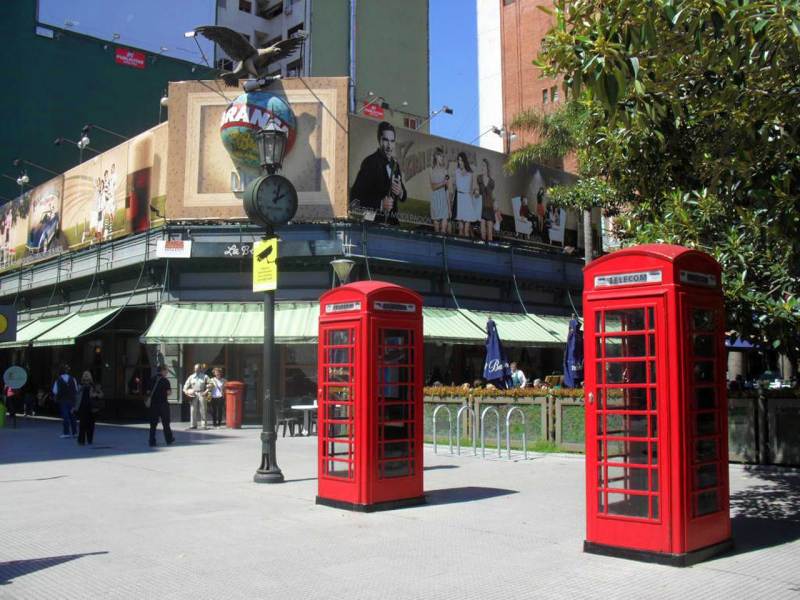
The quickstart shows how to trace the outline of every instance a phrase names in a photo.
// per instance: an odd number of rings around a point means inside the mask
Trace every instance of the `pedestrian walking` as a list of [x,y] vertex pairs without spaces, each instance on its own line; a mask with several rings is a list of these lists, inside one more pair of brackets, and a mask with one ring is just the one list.
[[4,410],[7,412],[13,424],[13,428],[16,428],[17,423],[16,420],[16,415],[18,407],[18,400],[20,396],[20,391],[9,386],[5,386],[4,390],[5,402]]
[[207,422],[207,401],[210,385],[210,379],[205,373],[201,364],[194,364],[194,371],[187,379],[183,387],[183,391],[191,400],[190,421],[190,425],[189,429],[198,429],[198,423],[204,429],[208,429]]
[[211,398],[212,422],[214,427],[221,427],[224,410],[224,390],[227,382],[223,376],[223,372],[221,368],[214,368],[212,372],[213,376],[210,381],[211,389]]
[[77,437],[77,423],[74,409],[79,392],[77,380],[70,374],[70,367],[66,364],[62,366],[61,373],[56,379],[52,387],[52,393],[55,399],[58,404],[62,421],[63,432],[61,438]]
[[102,393],[95,384],[92,376],[89,371],[85,371],[82,375],[80,384],[80,392],[78,400],[74,410],[79,420],[78,445],[88,444],[92,446],[95,428],[96,414],[99,410],[98,402]]
[[151,392],[146,404],[149,410],[150,421],[149,446],[156,446],[156,431],[159,420],[161,420],[165,441],[167,445],[173,444],[174,438],[170,424],[170,410],[168,400],[171,390],[171,386],[167,375],[168,371],[166,366],[162,366],[158,368],[157,374],[152,383],[151,388]]

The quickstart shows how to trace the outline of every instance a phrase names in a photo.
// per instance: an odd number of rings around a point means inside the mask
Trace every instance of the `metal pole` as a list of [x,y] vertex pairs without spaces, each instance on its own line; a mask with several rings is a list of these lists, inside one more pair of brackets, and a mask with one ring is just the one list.
[[[262,455],[261,464],[254,476],[254,483],[279,483],[284,481],[284,476],[277,464],[276,453],[276,418],[274,404],[274,400],[276,396],[274,387],[277,379],[274,375],[277,362],[274,334],[274,291],[270,290],[265,293],[264,306],[264,320],[263,371],[263,384],[264,394],[262,410]],[[266,240],[273,237],[273,231],[267,230]]]

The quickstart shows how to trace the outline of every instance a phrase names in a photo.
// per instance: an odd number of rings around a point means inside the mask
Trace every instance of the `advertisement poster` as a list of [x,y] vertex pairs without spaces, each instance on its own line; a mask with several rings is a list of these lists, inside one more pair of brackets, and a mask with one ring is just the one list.
[[30,199],[28,222],[27,250],[29,255],[42,255],[54,250],[61,250],[65,247],[60,232],[61,210],[62,206],[63,176],[58,176],[35,188],[29,193]]
[[128,153],[131,142],[126,142],[84,162],[78,166],[65,173],[62,226],[65,241],[69,250],[108,240],[130,233],[131,227],[126,188],[128,173]]
[[166,210],[170,219],[245,218],[242,202],[242,193],[249,182],[261,174],[255,132],[263,128],[277,127],[287,131],[289,140],[281,174],[293,181],[299,195],[299,206],[295,221],[323,220],[346,215],[347,161],[347,78],[314,78],[306,82],[289,79],[273,85],[266,91],[246,94],[241,90],[217,89],[214,82],[175,82],[170,84],[169,161]]
[[521,234],[527,239],[562,245],[566,218],[565,211],[547,204],[546,188],[557,183],[567,183],[573,178],[569,174],[538,166],[530,172],[507,175],[503,169],[506,158],[504,154],[411,130],[397,127],[392,128],[374,120],[350,116],[349,191],[349,215],[353,218],[391,225],[426,228],[435,232],[456,236],[489,239],[500,236],[512,237]]
[[27,193],[8,202],[0,207],[0,269],[7,269],[15,265],[27,256],[28,222],[30,203],[30,193]]

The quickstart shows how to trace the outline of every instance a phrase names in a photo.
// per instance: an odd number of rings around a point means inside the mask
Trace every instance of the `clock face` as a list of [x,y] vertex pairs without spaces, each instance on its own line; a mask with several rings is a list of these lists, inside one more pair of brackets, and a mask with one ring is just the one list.
[[245,192],[244,207],[249,218],[258,223],[265,226],[285,224],[295,216],[298,206],[298,196],[296,190],[291,182],[281,175],[273,174],[260,177],[253,181]]

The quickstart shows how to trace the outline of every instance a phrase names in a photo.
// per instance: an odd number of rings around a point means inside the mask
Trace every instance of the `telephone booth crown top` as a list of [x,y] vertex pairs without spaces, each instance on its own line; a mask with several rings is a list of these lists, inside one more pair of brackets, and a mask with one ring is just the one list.
[[394,284],[376,281],[362,281],[340,286],[325,293],[320,298],[320,313],[323,318],[357,314],[389,312],[395,315],[405,314],[410,316],[421,314],[422,300],[420,295],[413,291]]
[[596,259],[584,268],[584,288],[586,292],[603,291],[625,287],[631,285],[681,285],[697,286],[715,290],[721,290],[721,266],[710,256],[700,251],[669,244],[646,244],[619,250]]

